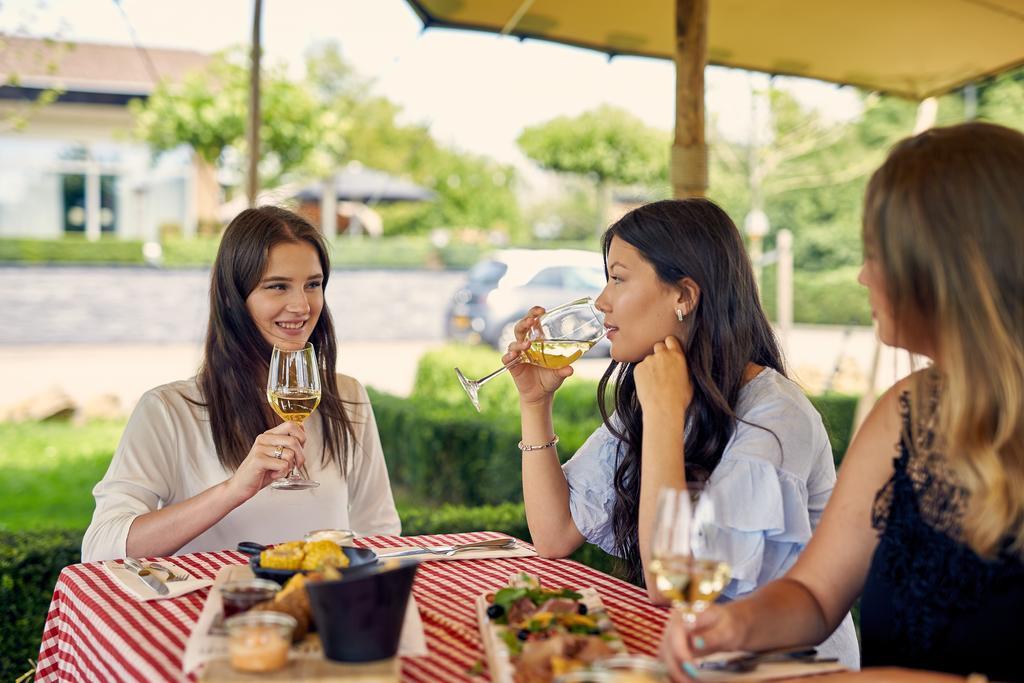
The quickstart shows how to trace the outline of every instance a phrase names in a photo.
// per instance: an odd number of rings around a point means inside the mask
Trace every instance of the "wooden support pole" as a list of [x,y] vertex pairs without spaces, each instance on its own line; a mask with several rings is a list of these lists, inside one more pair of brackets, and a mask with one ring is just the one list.
[[250,64],[250,72],[249,113],[247,131],[248,163],[247,192],[248,204],[250,208],[255,206],[259,189],[258,166],[260,155],[260,143],[259,134],[261,122],[260,97],[261,22],[261,12],[262,0],[254,0],[254,8]]
[[707,59],[708,0],[676,0],[676,50],[675,54],[676,76],[676,119],[674,143],[671,152],[670,173],[674,198],[703,197],[707,189],[707,150],[705,139],[704,74]]

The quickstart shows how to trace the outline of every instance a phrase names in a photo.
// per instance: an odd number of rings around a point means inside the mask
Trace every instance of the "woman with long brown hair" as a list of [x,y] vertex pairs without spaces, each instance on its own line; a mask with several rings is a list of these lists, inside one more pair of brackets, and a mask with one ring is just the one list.
[[[228,549],[245,539],[270,544],[295,539],[315,528],[350,528],[361,534],[400,533],[374,416],[365,389],[353,378],[333,373],[338,354],[333,323],[323,295],[331,270],[326,244],[318,231],[304,219],[285,209],[267,206],[241,212],[224,231],[212,271],[209,321],[202,365],[195,378],[166,384],[145,393],[132,414],[106,475],[95,487],[96,510],[83,542],[83,561]],[[311,341],[320,361],[322,396],[318,409],[303,425],[281,421],[270,409],[265,392],[272,348],[299,349]],[[304,491],[270,491],[267,485],[288,475],[293,467],[305,468],[320,487]]]
[[[707,199],[659,201],[633,210],[609,228],[602,239],[608,282],[595,304],[604,314],[613,360],[599,385],[598,400],[604,422],[565,465],[560,467],[551,412],[556,390],[573,369],[550,370],[523,363],[511,369],[520,397],[523,454],[522,467],[526,513],[533,542],[542,556],[565,557],[587,541],[618,557],[632,581],[646,581],[652,600],[661,601],[650,575],[650,540],[659,490],[699,483],[716,510],[714,546],[703,549],[709,557],[730,563],[733,577],[723,594],[731,600],[786,572],[808,541],[836,481],[830,443],[821,419],[799,387],[787,378],[775,336],[762,309],[750,261],[737,228],[725,212]],[[852,667],[857,665],[857,642],[849,619],[830,639],[826,649]],[[508,363],[530,346],[526,336],[544,310],[536,307],[516,326],[517,341],[509,345]]]
[[932,365],[903,379],[882,396],[849,447],[835,491],[812,542],[789,573],[745,599],[707,610],[691,629],[674,622],[665,637],[665,655],[679,681],[696,656],[720,650],[777,648],[812,642],[831,629],[860,595],[863,663],[873,669],[839,678],[882,680],[951,680],[935,672],[1001,680],[1024,680],[1020,649],[1024,598],[1024,133],[992,124],[972,123],[928,131],[898,143],[868,184],[863,221],[864,262],[859,281],[867,287],[881,341],[931,359]]

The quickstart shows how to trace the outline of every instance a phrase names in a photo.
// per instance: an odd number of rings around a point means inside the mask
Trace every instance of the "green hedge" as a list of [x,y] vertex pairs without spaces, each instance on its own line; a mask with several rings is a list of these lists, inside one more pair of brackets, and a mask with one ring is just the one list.
[[[449,345],[421,356],[411,396],[407,401],[373,391],[371,395],[393,483],[414,500],[430,500],[473,505],[521,500],[520,456],[515,446],[521,436],[517,395],[510,377],[504,374],[487,384],[481,391],[482,414],[477,414],[465,395],[452,369],[457,365],[470,377],[482,376],[500,365],[500,353],[485,347]],[[561,439],[559,452],[563,460],[571,456],[601,422],[596,403],[596,381],[570,378],[555,396],[554,420]],[[808,397],[821,414],[831,442],[837,468],[848,446],[857,397],[837,394]]]
[[849,395],[834,393],[815,396],[809,396],[809,400],[822,417],[823,422],[829,435],[835,463],[837,471],[847,450],[852,437],[853,423],[858,397]]
[[[858,266],[848,266],[828,271],[795,271],[794,276],[794,319],[795,323],[869,326],[873,323],[866,289],[857,283]],[[770,319],[776,320],[776,266],[764,268],[762,280],[762,299],[764,307]]]
[[11,681],[29,669],[29,658],[34,661],[38,655],[42,632],[55,583],[63,567],[80,561],[81,530],[50,530],[29,532],[0,532],[0,653],[0,681]]
[[32,264],[55,263],[100,264],[144,264],[141,241],[116,239],[111,237],[106,237],[94,242],[87,241],[84,237],[70,236],[62,239],[44,240],[36,239],[4,238],[0,239],[0,262]]

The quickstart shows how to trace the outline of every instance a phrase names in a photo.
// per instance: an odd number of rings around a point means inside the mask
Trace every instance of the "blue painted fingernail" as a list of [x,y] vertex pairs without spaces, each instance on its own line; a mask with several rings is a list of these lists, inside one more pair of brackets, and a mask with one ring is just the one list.
[[700,677],[698,671],[692,664],[688,662],[683,662],[682,667],[687,674],[692,678],[698,679]]
[[693,641],[695,648],[699,650],[705,648],[705,641],[701,636],[696,636]]

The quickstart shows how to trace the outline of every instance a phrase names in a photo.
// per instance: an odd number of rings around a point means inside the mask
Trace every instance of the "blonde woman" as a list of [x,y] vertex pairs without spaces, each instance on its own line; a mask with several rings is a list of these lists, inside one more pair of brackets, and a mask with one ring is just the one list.
[[882,341],[932,359],[932,366],[901,381],[881,398],[852,443],[821,522],[807,549],[787,575],[742,600],[707,610],[690,630],[674,621],[666,632],[662,650],[678,681],[695,672],[693,658],[715,651],[739,649],[762,650],[820,641],[861,596],[862,664],[869,669],[837,679],[956,680],[935,672],[1001,680],[1023,680],[1024,550],[1024,134],[992,124],[973,123],[927,132],[899,143],[871,180],[866,195],[863,233],[865,258],[859,281],[867,287]]

